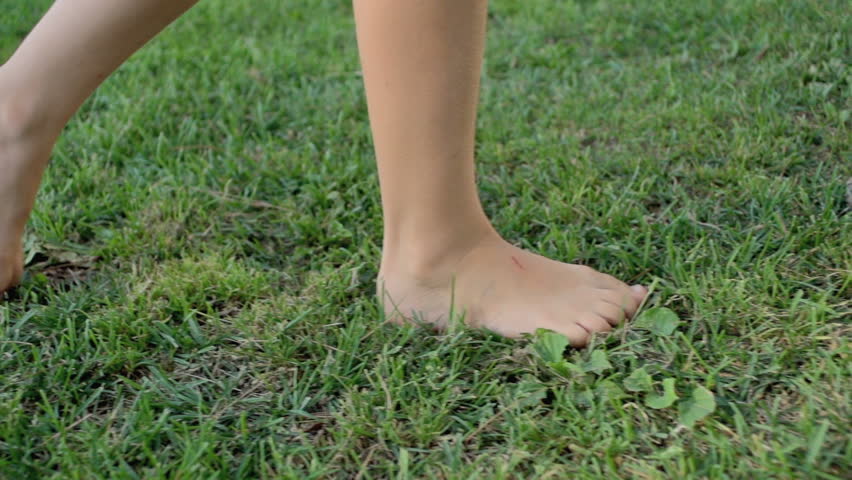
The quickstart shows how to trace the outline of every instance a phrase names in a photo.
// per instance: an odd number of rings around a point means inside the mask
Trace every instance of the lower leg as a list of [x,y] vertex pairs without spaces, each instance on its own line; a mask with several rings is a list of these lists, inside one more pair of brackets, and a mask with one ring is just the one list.
[[387,312],[395,321],[414,317],[443,326],[453,298],[469,324],[486,327],[511,337],[544,327],[565,333],[576,346],[584,344],[591,333],[605,331],[634,313],[646,291],[641,287],[630,288],[618,280],[585,267],[560,263],[520,250],[500,238],[485,217],[477,195],[474,176],[474,135],[479,79],[484,44],[486,0],[434,0],[425,2],[386,0],[354,0],[358,36],[382,192],[385,226],[383,253],[378,289]]
[[474,130],[480,68],[484,45],[486,3],[482,0],[406,2],[362,0],[355,2],[358,37],[379,171],[385,220],[384,267],[417,269],[438,264],[448,248],[464,248],[494,233],[480,205],[474,177]]
[[22,272],[21,236],[35,198],[39,183],[54,143],[65,124],[97,86],[106,78],[129,56],[196,2],[196,0],[57,0],[13,55],[0,69],[0,293],[18,281]]

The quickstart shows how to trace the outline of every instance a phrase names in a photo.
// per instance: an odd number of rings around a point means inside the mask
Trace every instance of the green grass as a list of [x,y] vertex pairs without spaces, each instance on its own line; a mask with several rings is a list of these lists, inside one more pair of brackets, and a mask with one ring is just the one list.
[[[27,236],[28,277],[0,306],[0,478],[846,478],[852,466],[849,327],[852,287],[852,224],[845,183],[852,174],[850,147],[850,10],[841,0],[558,1],[493,0],[479,121],[478,166],[483,200],[497,227],[509,240],[561,260],[585,263],[630,281],[656,285],[648,307],[667,307],[679,315],[678,329],[667,337],[630,325],[586,350],[565,352],[574,369],[540,358],[535,344],[462,329],[445,334],[384,325],[372,293],[382,239],[379,195],[350,9],[346,2],[205,1],[131,59],[87,102],[58,145]],[[7,57],[50,2],[42,0],[4,5],[0,57]],[[689,428],[679,425],[679,409],[698,386],[713,392],[716,410]],[[678,403],[655,410],[647,402],[673,380]],[[640,367],[652,377],[653,391],[631,392],[629,375]]]

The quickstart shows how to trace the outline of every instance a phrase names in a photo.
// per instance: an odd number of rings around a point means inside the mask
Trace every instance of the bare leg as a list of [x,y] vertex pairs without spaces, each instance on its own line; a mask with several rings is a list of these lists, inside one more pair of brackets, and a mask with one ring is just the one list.
[[22,275],[21,236],[52,148],[62,128],[94,89],[129,56],[196,2],[196,0],[58,0],[50,9],[10,59],[0,69],[0,293],[16,283]]
[[358,37],[381,184],[385,226],[383,257],[377,290],[390,317],[398,322],[416,317],[441,327],[445,325],[452,297],[468,323],[512,337],[544,327],[566,334],[576,346],[584,345],[592,332],[604,332],[634,313],[647,291],[641,286],[629,287],[614,278],[583,266],[560,263],[522,250],[503,240],[490,225],[481,208],[474,180],[474,134],[480,71],[484,47],[486,0],[354,0]]

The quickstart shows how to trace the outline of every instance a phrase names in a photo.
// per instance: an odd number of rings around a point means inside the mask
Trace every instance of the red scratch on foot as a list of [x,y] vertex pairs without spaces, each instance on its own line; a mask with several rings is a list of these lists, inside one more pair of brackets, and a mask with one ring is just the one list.
[[511,256],[511,257],[513,261],[521,270],[525,270],[525,269],[521,263],[513,256]]

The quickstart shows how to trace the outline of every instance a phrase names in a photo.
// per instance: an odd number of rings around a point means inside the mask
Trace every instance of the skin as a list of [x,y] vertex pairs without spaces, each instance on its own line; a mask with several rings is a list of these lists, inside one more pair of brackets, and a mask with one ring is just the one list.
[[0,69],[0,293],[18,283],[23,273],[22,237],[25,225],[33,206],[39,184],[56,140],[65,124],[97,87],[134,52],[196,2],[186,0],[57,0],[12,56]]
[[[446,328],[451,307],[468,323],[512,338],[544,327],[565,334],[575,346],[585,345],[593,333],[606,332],[635,313],[647,291],[584,266],[561,263],[515,247],[498,234],[483,212],[475,184],[474,143],[480,72],[483,58],[487,2],[483,0],[354,0],[354,11],[381,187],[385,230],[377,293],[391,322],[419,321]],[[60,130],[95,88],[131,54],[196,2],[184,0],[58,0],[0,72],[0,292],[18,283],[22,272],[21,237],[46,163]]]

